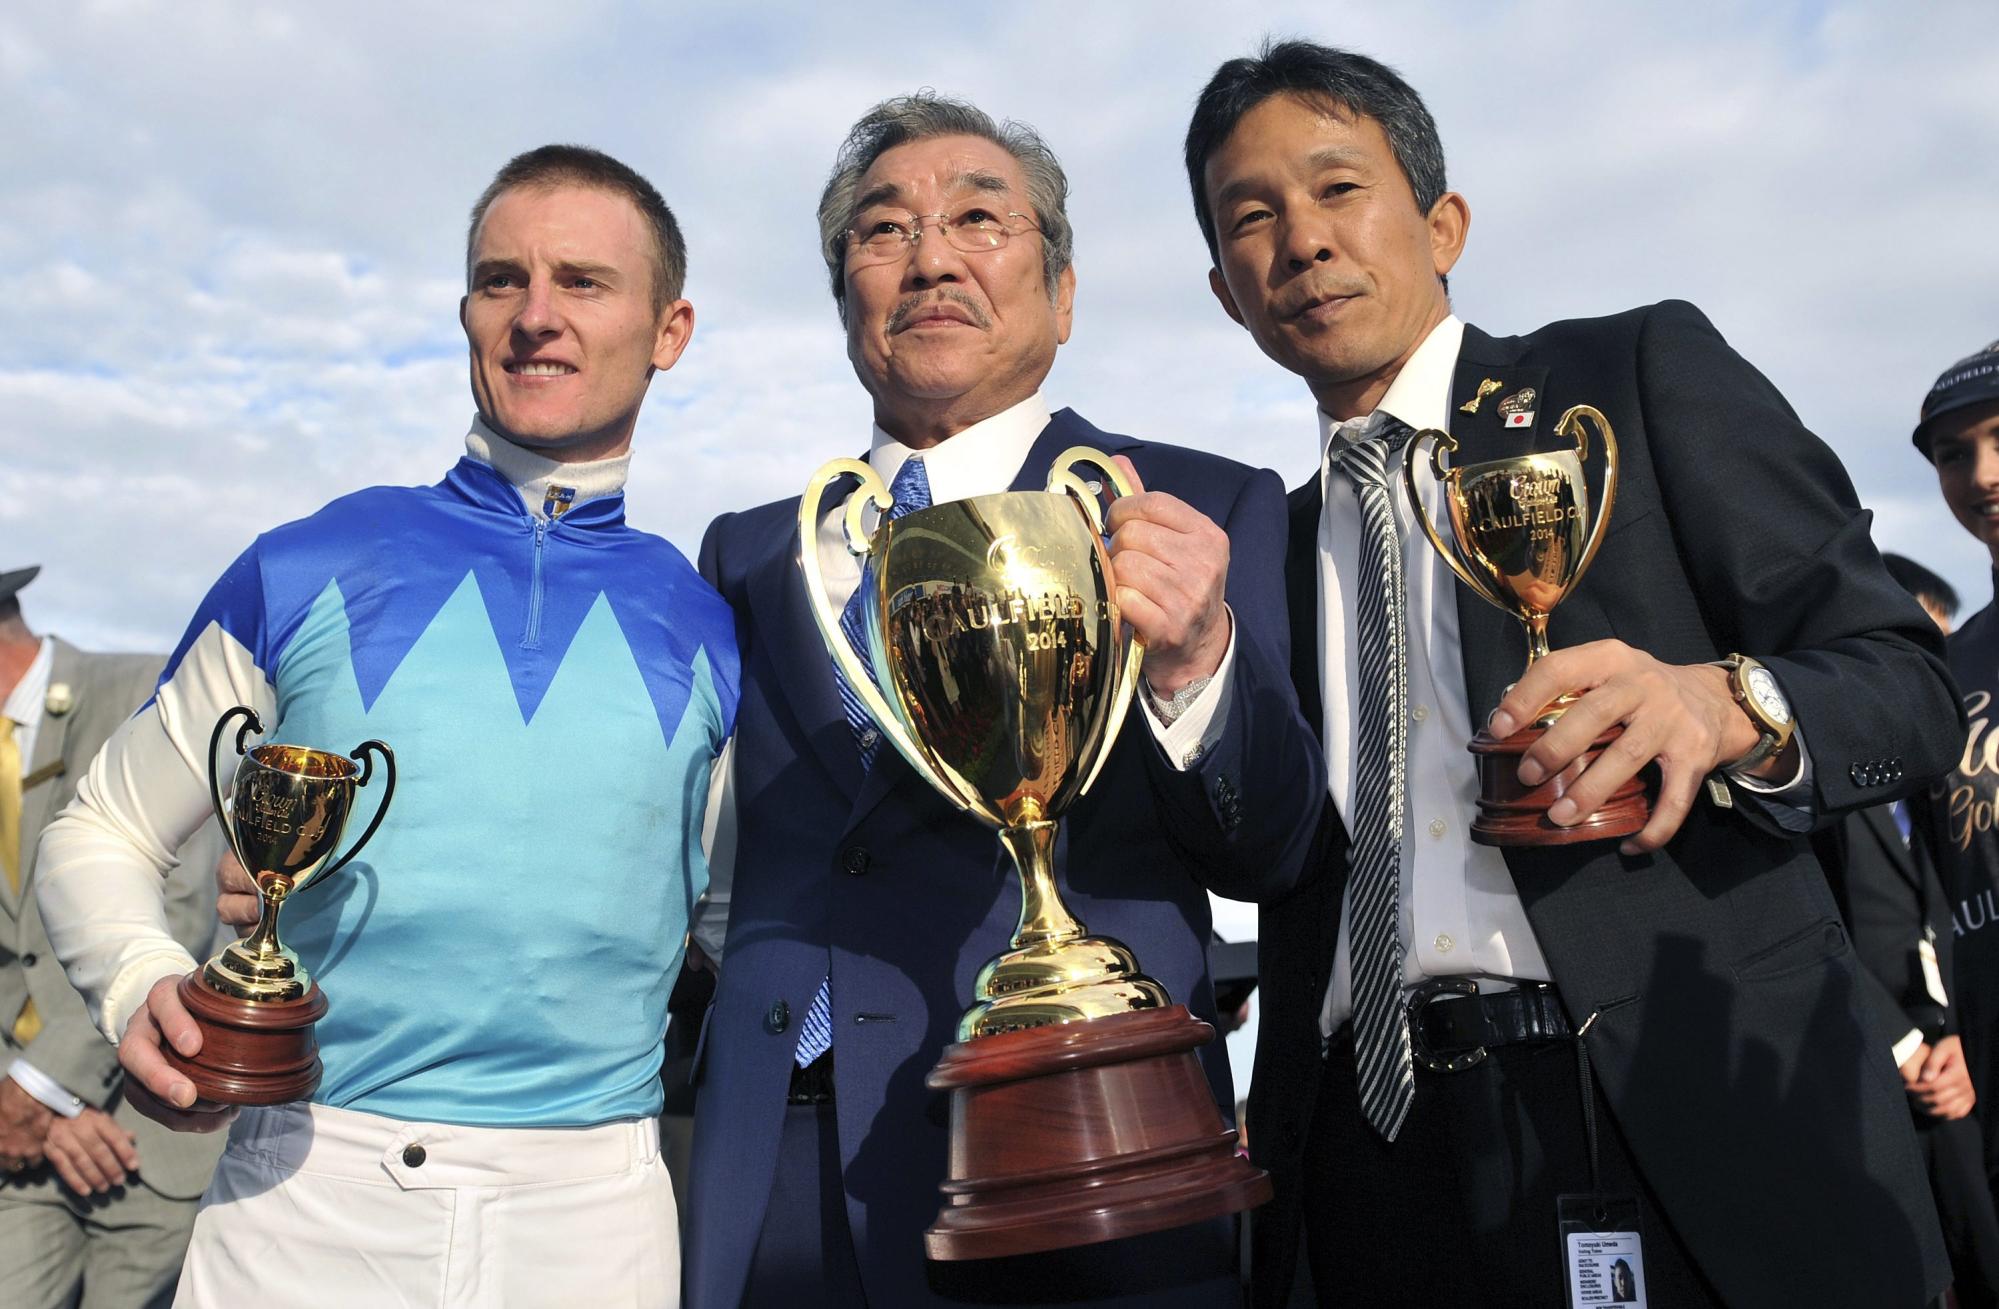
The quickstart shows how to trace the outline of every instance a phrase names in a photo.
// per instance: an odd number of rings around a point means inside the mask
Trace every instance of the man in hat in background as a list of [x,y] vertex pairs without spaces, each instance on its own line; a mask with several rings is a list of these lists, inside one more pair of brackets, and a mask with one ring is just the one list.
[[[108,736],[149,696],[164,658],[159,655],[89,653],[28,628],[17,594],[40,570],[28,567],[0,572],[0,1047],[0,1301],[25,1309],[77,1304],[122,1309],[163,1301],[174,1284],[198,1202],[222,1146],[220,1138],[173,1133],[144,1117],[126,1100],[116,1050],[101,1037],[51,949],[32,891],[38,838],[44,824],[68,802],[85,767]],[[168,880],[168,913],[175,935],[191,953],[206,953],[217,926],[206,880],[219,846],[211,823],[189,840]]]
[[[1900,801],[1851,811],[1811,838],[1862,967],[1860,995],[1888,1030],[1905,1029],[1892,1051],[1907,1090],[1914,1125],[1940,1218],[1959,1309],[1999,1304],[1999,1215],[1985,1177],[1981,1129],[1973,1111],[1977,1100],[1962,1048],[1962,992],[1955,979],[1952,912],[1926,843],[1914,829],[1915,801]],[[1883,565],[1948,635],[1960,606],[1956,591],[1945,579],[1903,555],[1885,553]]]
[[[1959,1002],[1963,1049],[1977,1096],[1983,1101],[1994,1093],[1994,1072],[1999,1069],[1999,1041],[1992,1025],[1999,1016],[1999,931],[1993,928],[1999,878],[1999,831],[1995,831],[1995,803],[1999,801],[1999,744],[1991,734],[1994,696],[1999,693],[1999,615],[1990,604],[1959,627],[1948,639],[1948,660],[1963,697],[1970,729],[1957,768],[1931,785],[1915,819],[1934,855],[1951,915],[1954,944],[1954,992]],[[1999,341],[1946,368],[1926,396],[1911,440],[1934,466],[1945,502],[1958,522],[1984,546],[1999,569]],[[1987,1178],[1999,1176],[1999,1135],[1986,1112],[1984,1156]]]

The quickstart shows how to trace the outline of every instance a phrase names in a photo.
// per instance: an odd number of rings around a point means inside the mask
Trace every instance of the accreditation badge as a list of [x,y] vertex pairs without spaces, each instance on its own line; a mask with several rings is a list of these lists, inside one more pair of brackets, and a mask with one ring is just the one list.
[[1939,1006],[1948,1006],[1949,1002],[1941,974],[1939,957],[1932,940],[1926,938],[1918,943],[1918,957],[1927,995]]
[[1596,1306],[1630,1306],[1643,1309],[1647,1301],[1638,1207],[1635,1197],[1615,1196],[1596,1197],[1587,1194],[1558,1196],[1558,1215],[1570,1309],[1592,1309]]

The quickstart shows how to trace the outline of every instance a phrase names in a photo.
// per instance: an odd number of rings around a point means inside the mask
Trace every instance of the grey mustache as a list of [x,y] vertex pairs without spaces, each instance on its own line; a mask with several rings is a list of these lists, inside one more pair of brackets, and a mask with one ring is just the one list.
[[936,292],[909,296],[891,312],[886,325],[888,333],[893,334],[902,330],[913,316],[921,310],[940,301],[948,301],[964,309],[975,325],[983,329],[991,327],[990,318],[979,304],[968,294],[946,288]]

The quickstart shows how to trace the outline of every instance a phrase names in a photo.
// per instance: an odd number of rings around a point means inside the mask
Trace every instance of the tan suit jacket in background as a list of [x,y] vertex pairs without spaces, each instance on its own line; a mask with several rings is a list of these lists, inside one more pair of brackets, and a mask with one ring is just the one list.
[[[45,778],[24,791],[22,818],[22,890],[18,898],[0,878],[0,1013],[13,1016],[31,996],[45,1026],[25,1051],[0,1030],[0,1076],[18,1054],[91,1105],[104,1109],[137,1138],[140,1183],[169,1199],[196,1199],[207,1185],[225,1135],[176,1133],[153,1123],[124,1102],[116,1050],[96,1028],[50,947],[33,891],[39,833],[71,799],[82,776],[104,741],[150,697],[164,659],[157,656],[85,653],[56,638],[49,685],[68,686],[73,705],[61,716],[44,712],[32,759],[23,763],[24,779]],[[168,918],[176,937],[197,959],[209,956],[217,933],[213,872],[221,849],[219,832],[211,821],[188,840],[167,880]]]

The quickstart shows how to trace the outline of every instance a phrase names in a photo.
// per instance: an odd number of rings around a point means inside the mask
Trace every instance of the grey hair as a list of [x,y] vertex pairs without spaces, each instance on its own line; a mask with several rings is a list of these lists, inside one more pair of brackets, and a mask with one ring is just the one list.
[[972,136],[992,142],[1008,152],[1020,166],[1025,181],[1028,203],[1043,239],[1045,280],[1052,300],[1061,275],[1073,260],[1073,231],[1066,212],[1068,185],[1064,169],[1051,149],[1033,127],[1011,119],[999,122],[973,104],[924,90],[880,102],[854,124],[841,147],[817,208],[822,250],[841,321],[846,322],[845,256],[848,230],[855,220],[859,181],[878,158],[900,145],[947,136]]

